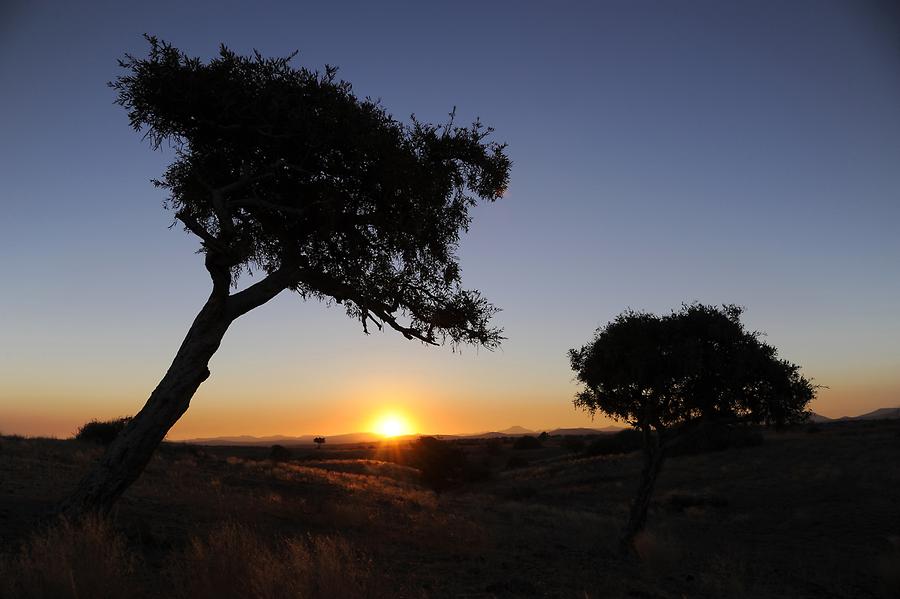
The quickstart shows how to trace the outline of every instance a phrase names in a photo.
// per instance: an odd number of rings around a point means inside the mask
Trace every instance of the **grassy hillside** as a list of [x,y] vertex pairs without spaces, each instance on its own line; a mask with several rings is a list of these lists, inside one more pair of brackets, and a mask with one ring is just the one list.
[[200,448],[167,443],[107,522],[91,522],[73,528],[45,516],[102,450],[76,441],[0,438],[0,596],[325,597],[567,597],[889,597],[900,595],[900,422],[860,422],[821,425],[782,433],[766,432],[763,445],[674,458],[666,462],[646,532],[639,541],[640,559],[619,559],[614,548],[641,465],[639,454],[581,457],[553,436],[540,449],[517,450],[507,441],[460,441],[452,445],[467,455],[470,471],[439,495],[422,483],[408,442],[295,450],[288,462],[272,462],[266,448]]

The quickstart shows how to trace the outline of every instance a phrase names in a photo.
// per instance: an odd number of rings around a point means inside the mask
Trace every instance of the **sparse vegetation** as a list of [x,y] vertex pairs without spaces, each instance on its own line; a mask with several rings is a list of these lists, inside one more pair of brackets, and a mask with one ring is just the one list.
[[93,597],[114,599],[141,596],[142,588],[134,583],[138,562],[126,545],[125,539],[113,530],[109,523],[96,517],[88,517],[75,524],[63,519],[33,534],[16,553],[0,556],[0,597],[7,599],[37,599]]
[[425,436],[418,439],[413,443],[408,460],[410,464],[421,472],[422,481],[436,492],[440,492],[463,482],[467,466],[467,460],[464,452],[459,448],[448,442],[442,441],[430,436]]
[[[109,522],[96,521],[84,529],[42,525],[45,512],[99,455],[103,448],[73,441],[2,437],[0,515],[0,597],[75,597],[64,584],[67,568],[75,567],[77,597],[229,597],[253,587],[260,597],[286,597],[299,589],[313,597],[392,597],[412,599],[470,597],[741,597],[895,597],[900,513],[900,473],[884,465],[900,461],[899,421],[823,425],[820,434],[808,435],[803,426],[781,432],[763,431],[764,444],[672,457],[660,481],[648,528],[639,538],[638,558],[623,560],[616,555],[618,533],[642,465],[639,453],[573,457],[561,437],[551,436],[540,450],[521,452],[489,440],[439,441],[465,454],[466,463],[490,466],[492,477],[471,483],[464,474],[438,495],[409,463],[417,444],[403,441],[347,446],[336,444],[296,455],[290,462],[269,461],[270,447],[195,447],[166,443]],[[92,583],[98,573],[128,595],[105,594]],[[507,459],[528,458],[519,468],[507,469]],[[341,580],[331,575],[339,565]]]
[[247,598],[284,599],[359,597],[375,599],[393,597],[374,570],[370,559],[340,538],[322,535],[272,540],[245,526],[233,523],[228,523],[202,538],[193,538],[185,550],[170,560],[169,567],[175,597],[187,599],[243,599]]

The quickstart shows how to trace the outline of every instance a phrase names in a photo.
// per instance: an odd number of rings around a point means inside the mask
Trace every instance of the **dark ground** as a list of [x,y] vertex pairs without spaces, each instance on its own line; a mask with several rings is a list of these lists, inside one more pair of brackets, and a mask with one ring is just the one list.
[[[266,448],[164,446],[112,516],[112,533],[124,539],[121,577],[133,580],[129,596],[187,594],[183,574],[194,576],[191,596],[334,596],[357,594],[378,597],[568,597],[900,597],[900,420],[830,424],[781,432],[766,431],[763,445],[669,459],[663,469],[646,533],[639,540],[640,559],[621,559],[614,549],[640,469],[640,454],[578,458],[561,447],[562,438],[549,438],[539,450],[515,450],[510,443],[471,442],[460,446],[486,479],[463,484],[438,495],[420,482],[418,471],[408,466],[410,442],[294,449],[291,461],[273,464]],[[102,449],[82,442],[2,437],[0,441],[0,537],[6,581],[43,567],[34,544],[27,560],[19,549],[46,521],[46,513],[73,485]],[[285,558],[272,554],[266,563],[255,558],[285,538],[303,539],[321,570],[334,569],[334,581],[304,579],[307,590],[290,595],[283,583],[299,567],[291,566],[259,578],[279,580],[278,593],[264,586],[242,587],[239,578]],[[215,563],[222,530],[235,532],[231,549],[242,568]],[[506,469],[513,455],[528,460],[526,467]],[[69,559],[62,553],[46,559],[54,564]],[[201,570],[223,585],[201,581]],[[351,579],[361,581],[356,587],[341,586]],[[338,544],[326,551],[322,538]]]

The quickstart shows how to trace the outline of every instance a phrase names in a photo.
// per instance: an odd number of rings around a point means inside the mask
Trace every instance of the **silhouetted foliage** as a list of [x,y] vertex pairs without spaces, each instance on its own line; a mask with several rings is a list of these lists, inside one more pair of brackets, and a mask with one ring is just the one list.
[[541,440],[533,436],[527,435],[516,438],[513,444],[513,449],[518,450],[533,450],[542,448]]
[[806,420],[807,405],[815,396],[816,386],[800,375],[800,366],[778,358],[776,349],[760,340],[760,334],[746,330],[740,320],[742,308],[732,305],[718,307],[692,303],[664,316],[628,310],[597,331],[591,343],[569,352],[571,365],[583,387],[574,400],[575,405],[593,413],[599,411],[617,420],[625,421],[641,432],[645,459],[645,467],[622,541],[623,550],[631,549],[635,535],[644,527],[654,484],[668,449],[681,435],[711,421],[769,423],[779,425]]
[[420,438],[413,442],[409,457],[411,465],[420,470],[422,482],[437,492],[440,492],[463,482],[465,478],[467,463],[466,455],[461,449],[448,442],[439,440],[433,437],[427,436]]
[[131,417],[121,417],[121,418],[104,421],[93,420],[81,426],[75,434],[75,439],[81,441],[86,441],[104,445],[108,445],[112,443],[119,434],[128,424],[131,420]]
[[313,440],[316,445],[317,445],[317,449],[320,449],[322,445],[326,443],[326,441],[325,437],[324,437],[318,436],[320,437],[315,437]]
[[292,459],[293,455],[289,449],[279,444],[275,444],[271,446],[269,453],[269,459],[274,462],[284,462]]
[[[507,187],[510,165],[503,145],[488,140],[492,130],[477,121],[467,128],[455,125],[452,115],[445,125],[398,122],[375,100],[357,98],[349,83],[337,79],[335,68],[327,65],[321,73],[290,65],[292,57],[239,56],[223,45],[217,57],[207,62],[189,56],[167,43],[147,35],[150,48],[146,59],[128,55],[119,64],[126,72],[110,83],[133,128],[156,148],[165,143],[176,150],[175,159],[155,185],[169,193],[166,205],[187,231],[198,237],[212,283],[211,295],[195,319],[172,364],[133,423],[62,507],[71,516],[87,510],[107,511],[118,496],[136,479],[169,429],[186,410],[195,391],[209,375],[208,364],[233,320],[289,289],[302,297],[340,305],[368,331],[369,325],[392,328],[407,338],[429,343],[468,343],[494,348],[503,337],[490,321],[497,310],[476,291],[463,289],[457,254],[460,233],[470,225],[470,211],[479,201],[500,199]],[[238,276],[252,273],[261,279],[238,292]]]
[[550,437],[549,433],[545,431],[539,434],[537,438],[542,443],[546,442]]

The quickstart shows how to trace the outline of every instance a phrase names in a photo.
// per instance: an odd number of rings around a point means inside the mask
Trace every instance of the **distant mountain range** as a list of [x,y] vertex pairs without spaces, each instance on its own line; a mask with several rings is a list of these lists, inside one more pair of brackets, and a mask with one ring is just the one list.
[[829,422],[850,421],[871,420],[894,419],[900,418],[900,407],[882,408],[857,416],[845,416],[838,418],[830,418],[813,412],[811,416],[811,421],[819,423]]
[[[459,439],[498,438],[514,436],[535,435],[545,432],[551,435],[587,435],[618,432],[624,427],[610,426],[599,428],[559,428],[543,431],[533,430],[520,426],[513,426],[499,431],[489,431],[471,434],[433,435],[442,439]],[[278,444],[285,445],[313,445],[316,435],[287,436],[281,435],[258,437],[243,435],[190,439],[180,442],[202,445],[234,445],[257,446]],[[851,417],[831,418],[815,413],[811,414],[811,421],[816,423],[889,419],[900,419],[900,407],[878,409],[861,415]],[[377,442],[385,439],[379,434],[366,432],[360,432],[326,436],[326,444],[334,445]],[[395,439],[414,439],[425,434],[417,434],[395,437]]]
[[[277,435],[258,437],[246,435],[188,439],[179,442],[201,445],[243,445],[250,446],[279,444],[284,445],[313,445],[316,435],[287,436],[283,435]],[[544,431],[537,431],[518,426],[513,426],[499,431],[491,431],[471,434],[439,435],[432,435],[444,439],[462,439],[489,438],[530,435],[537,435]],[[380,441],[385,438],[375,433],[361,432],[326,436],[326,445],[369,443]],[[559,428],[545,431],[550,435],[586,435],[615,432],[623,427],[609,426],[601,428]],[[425,434],[397,436],[393,439],[414,439]]]

